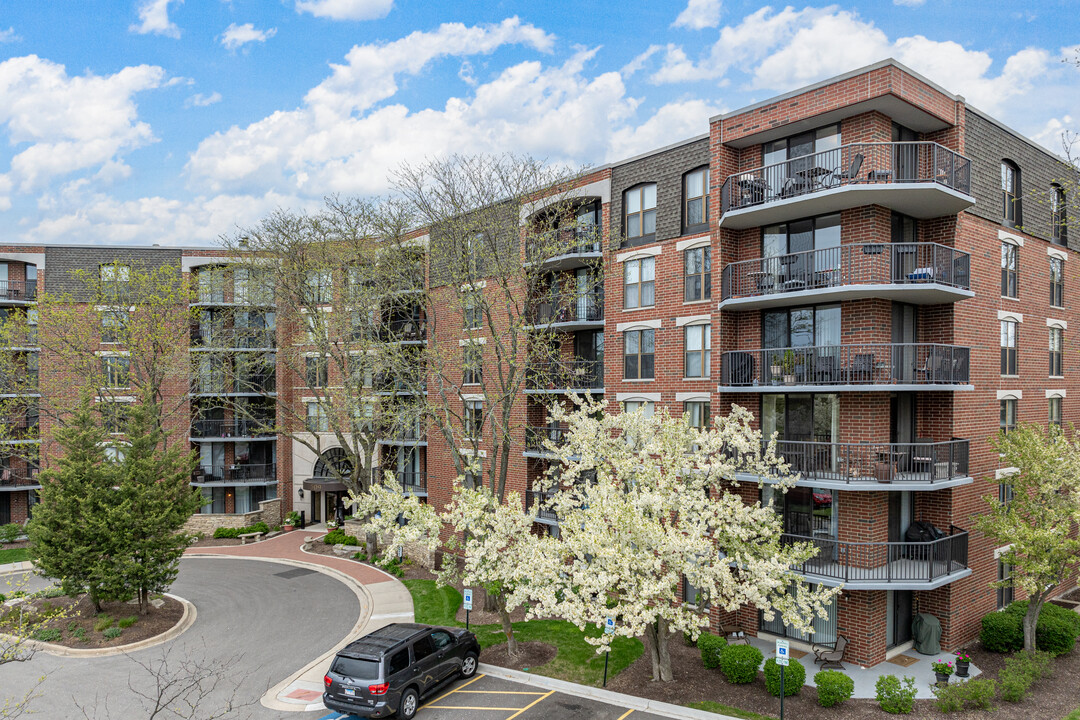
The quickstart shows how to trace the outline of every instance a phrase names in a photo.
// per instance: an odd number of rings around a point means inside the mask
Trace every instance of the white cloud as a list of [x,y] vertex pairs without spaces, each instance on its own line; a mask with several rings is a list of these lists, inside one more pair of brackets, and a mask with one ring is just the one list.
[[271,28],[267,30],[257,30],[251,22],[240,25],[232,22],[221,35],[221,43],[226,49],[234,50],[248,43],[255,42],[264,42],[276,34],[276,28]]
[[168,7],[170,3],[182,4],[184,0],[143,0],[138,10],[141,24],[133,24],[129,27],[129,31],[141,34],[156,34],[176,38],[180,38],[180,29],[168,18]]
[[924,4],[927,0],[893,0],[893,4],[900,6],[914,7],[918,7]]
[[18,42],[23,39],[15,33],[13,27],[10,27],[6,30],[0,30],[0,43]]
[[685,27],[690,29],[699,30],[706,28],[716,27],[719,23],[722,6],[722,0],[688,0],[687,6],[676,18],[672,25],[676,27]]
[[608,159],[613,161],[630,157],[691,137],[708,132],[709,118],[724,111],[724,109],[701,100],[686,100],[665,105],[658,110],[647,120],[639,126],[626,126],[612,133]]
[[0,125],[6,128],[9,142],[17,150],[0,185],[0,193],[5,185],[24,193],[46,187],[50,181],[82,171],[109,168],[104,174],[115,178],[124,155],[156,140],[148,124],[139,120],[134,97],[137,93],[162,86],[165,74],[161,67],[144,65],[125,68],[109,76],[91,75],[69,77],[62,65],[31,55],[0,62]]
[[198,93],[188,97],[185,101],[185,107],[206,107],[221,101],[223,96],[216,91],[208,95]]
[[323,17],[335,20],[369,20],[385,17],[393,7],[393,0],[297,0],[295,7],[298,12],[307,12],[317,17]]
[[[1050,118],[1040,130],[1031,134],[1031,138],[1052,152],[1064,156],[1069,149],[1063,145],[1063,137],[1066,132],[1075,137],[1077,132],[1080,132],[1080,126],[1072,116],[1066,115],[1060,118]],[[1071,147],[1072,155],[1076,155],[1076,149]]]

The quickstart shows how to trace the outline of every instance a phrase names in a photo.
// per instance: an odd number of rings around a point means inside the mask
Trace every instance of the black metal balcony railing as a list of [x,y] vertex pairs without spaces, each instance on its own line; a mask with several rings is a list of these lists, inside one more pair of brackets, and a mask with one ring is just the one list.
[[724,352],[721,357],[722,384],[726,386],[839,385],[874,385],[907,384],[922,385],[967,384],[970,376],[969,348],[931,343],[861,344],[762,349]]
[[799,473],[804,480],[841,482],[851,484],[901,481],[930,483],[968,477],[969,441],[964,438],[940,442],[891,443],[838,443],[822,441],[777,440],[776,453],[788,463],[792,474]]
[[604,388],[603,361],[578,359],[571,361],[554,361],[529,363],[526,368],[526,388],[536,390],[574,390],[581,391],[593,389],[600,389]]
[[0,423],[6,436],[0,439],[17,441],[22,440],[38,439],[39,435],[39,415],[23,415],[15,417],[0,419]]
[[192,482],[203,483],[220,483],[224,484],[240,482],[247,482],[272,481],[276,480],[276,464],[239,464],[228,466],[216,466],[209,468],[200,467],[192,473]]
[[558,522],[558,515],[552,510],[541,505],[550,499],[555,494],[552,492],[544,492],[527,490],[525,494],[526,507],[528,511],[535,512],[538,518]]
[[29,281],[4,280],[0,282],[0,301],[32,301],[36,300],[37,288],[37,280]]
[[552,443],[557,446],[561,445],[565,441],[568,430],[560,426],[552,426],[526,426],[525,431],[525,446],[527,451],[536,452],[549,452],[548,443]]
[[852,542],[785,533],[781,537],[781,543],[791,544],[799,542],[812,543],[818,550],[818,555],[793,568],[798,572],[846,582],[863,582],[930,583],[953,574],[966,570],[968,566],[968,532],[950,525],[949,535],[940,539],[927,542]]
[[202,438],[235,437],[239,438],[252,437],[270,437],[274,436],[273,421],[260,422],[252,419],[197,419],[192,422],[191,431],[191,437]]
[[376,427],[377,435],[380,439],[403,442],[412,441],[422,441],[426,437],[424,428],[422,424],[415,422],[389,422]]
[[970,159],[934,142],[884,142],[850,144],[731,175],[724,182],[721,192],[722,209],[723,213],[849,185],[874,184],[933,183],[970,195]]
[[554,323],[595,322],[602,322],[604,318],[604,293],[597,292],[556,294],[543,297],[527,308],[527,316],[530,323],[537,325]]
[[870,284],[893,284],[912,285],[932,283],[970,290],[970,254],[937,243],[871,243],[854,244],[731,263],[724,268],[721,281],[722,299],[763,296],[797,291]]
[[28,371],[11,375],[4,373],[0,373],[0,394],[34,394],[38,392],[39,382],[39,373],[36,371]]
[[408,320],[402,321],[396,320],[379,329],[379,337],[382,342],[419,342],[427,339],[426,328],[426,321],[420,320]]
[[599,227],[587,226],[558,228],[528,238],[526,242],[526,257],[529,262],[542,262],[551,258],[565,256],[597,254],[602,252],[601,236]]
[[400,471],[395,473],[395,478],[398,484],[407,489],[421,491],[426,491],[426,472],[422,471]]
[[34,487],[40,485],[39,474],[40,470],[36,465],[23,468],[0,468],[0,486],[5,487]]
[[276,333],[274,329],[260,328],[229,328],[197,326],[192,326],[191,337],[193,346],[207,348],[240,349],[273,348],[276,342]]
[[399,393],[426,392],[426,380],[423,378],[392,373],[376,373],[373,378],[372,386],[374,391],[378,393]]

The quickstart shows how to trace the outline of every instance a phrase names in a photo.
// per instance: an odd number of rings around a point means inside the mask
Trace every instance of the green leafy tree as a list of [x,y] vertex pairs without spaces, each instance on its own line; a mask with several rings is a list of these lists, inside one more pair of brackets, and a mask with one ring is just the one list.
[[175,443],[169,446],[160,419],[161,407],[150,394],[146,394],[130,407],[126,432],[126,443],[116,468],[117,480],[116,500],[109,510],[109,525],[118,536],[114,541],[117,549],[112,561],[116,575],[130,593],[138,598],[139,613],[147,614],[151,594],[165,592],[177,576],[180,559],[191,538],[180,530],[202,502],[197,491],[189,487],[188,481],[195,462],[192,454]]
[[99,612],[103,601],[113,599],[117,591],[111,574],[114,531],[110,526],[110,507],[114,499],[115,469],[105,458],[106,435],[94,418],[93,398],[89,392],[84,392],[68,421],[56,430],[56,440],[62,451],[53,468],[43,473],[39,504],[28,527],[31,556],[41,574],[58,580],[65,593],[72,596],[87,592]]
[[1041,607],[1080,566],[1080,543],[1076,531],[1080,518],[1080,441],[1074,432],[1048,431],[1038,425],[1022,425],[1013,431],[1000,434],[993,442],[1005,466],[1018,469],[1006,479],[1012,489],[1010,498],[1003,502],[996,496],[986,496],[989,510],[977,516],[976,528],[1005,548],[999,559],[1012,567],[1012,580],[992,583],[998,588],[1008,581],[1026,593],[1029,601],[1023,624],[1025,650],[1035,650],[1037,624]]

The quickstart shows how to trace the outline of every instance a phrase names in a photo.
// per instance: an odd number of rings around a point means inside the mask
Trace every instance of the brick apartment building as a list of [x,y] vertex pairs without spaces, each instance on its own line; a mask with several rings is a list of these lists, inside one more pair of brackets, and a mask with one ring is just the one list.
[[[746,477],[738,490],[749,501],[772,500],[782,514],[787,539],[815,542],[820,555],[796,570],[811,582],[845,587],[829,614],[807,635],[761,619],[754,609],[713,617],[714,621],[805,642],[832,642],[840,633],[849,639],[848,659],[872,665],[909,647],[913,614],[926,612],[941,620],[944,647],[957,647],[977,635],[979,617],[1011,600],[1011,590],[993,590],[987,583],[1009,575],[990,543],[970,529],[988,494],[1007,493],[1007,474],[987,439],[1018,422],[1061,423],[1078,418],[1080,368],[1068,321],[1077,324],[1079,237],[1069,242],[1063,218],[1076,216],[1076,200],[1055,182],[1067,173],[1059,158],[890,59],[718,117],[697,137],[592,171],[579,181],[572,220],[581,240],[556,257],[528,258],[549,272],[560,297],[535,306],[533,324],[560,331],[562,359],[526,387],[520,402],[520,441],[509,484],[530,501],[548,462],[542,441],[558,441],[562,430],[547,422],[546,405],[573,390],[602,394],[611,411],[661,407],[703,425],[734,402],[753,410],[763,431],[779,433],[781,452],[801,478],[785,496]],[[201,465],[193,480],[207,498],[203,513],[222,523],[251,518],[275,498],[315,521],[326,517],[344,486],[327,479],[327,466],[340,459],[332,447],[319,457],[295,441],[253,431],[215,400],[224,396],[273,413],[276,379],[269,373],[236,386],[208,369],[195,372],[190,392],[191,441]],[[68,269],[122,261],[128,252],[178,265],[195,283],[207,323],[192,328],[191,353],[223,348],[233,355],[271,354],[291,341],[276,324],[272,299],[252,300],[222,252],[160,248],[118,249],[52,246],[0,248],[0,303],[9,313],[33,304],[35,283],[62,283]],[[439,434],[390,423],[374,460],[438,507],[447,502],[454,479],[452,452]],[[35,471],[12,460],[0,476],[0,522],[21,521],[32,508]],[[418,313],[407,342],[426,343],[422,315],[440,312],[434,303]],[[918,539],[908,533],[931,522],[945,537]],[[558,519],[544,513],[537,529],[557,534]],[[310,392],[289,389],[297,403],[311,403]],[[474,331],[436,338],[455,345]]]

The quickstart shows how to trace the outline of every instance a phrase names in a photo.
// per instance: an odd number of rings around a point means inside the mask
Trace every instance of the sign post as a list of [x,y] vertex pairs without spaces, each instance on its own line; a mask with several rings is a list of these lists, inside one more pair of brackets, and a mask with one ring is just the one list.
[[789,665],[790,652],[789,641],[780,639],[776,639],[776,662],[780,669],[780,720],[783,720],[784,716],[785,682],[785,667]]
[[466,629],[469,630],[469,615],[473,605],[473,600],[472,589],[468,588],[464,588],[463,593],[463,606],[466,612]]
[[[615,623],[614,618],[608,617],[605,621],[605,625],[604,630],[605,634],[614,635]],[[606,687],[606,683],[608,671],[608,666],[610,654],[610,643],[605,654],[605,661],[603,681],[603,687]]]

